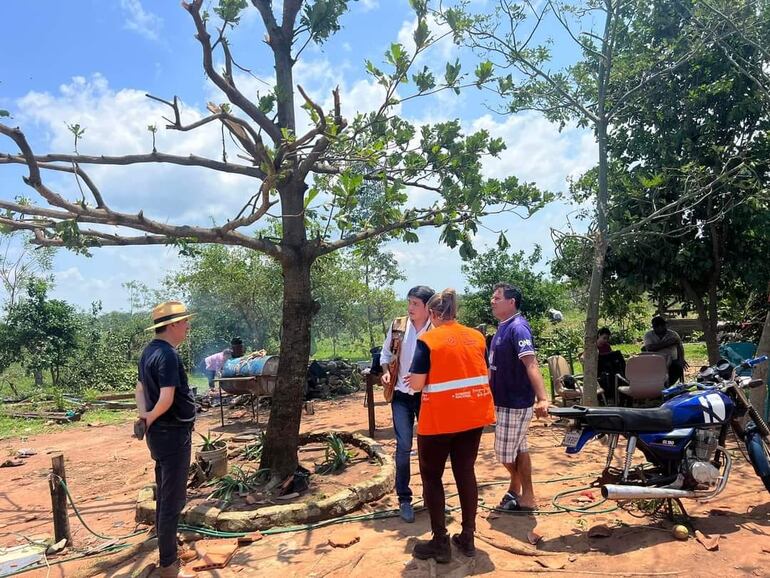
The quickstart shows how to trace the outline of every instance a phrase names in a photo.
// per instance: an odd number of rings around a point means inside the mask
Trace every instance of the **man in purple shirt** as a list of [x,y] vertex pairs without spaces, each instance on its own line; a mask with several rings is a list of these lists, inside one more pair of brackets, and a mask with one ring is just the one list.
[[548,400],[535,353],[532,333],[528,323],[519,311],[522,301],[521,290],[507,283],[499,283],[494,286],[491,303],[492,314],[501,322],[491,344],[489,355],[489,379],[494,399],[497,422],[495,432],[495,454],[511,475],[509,487],[499,506],[504,509],[530,511],[534,510],[536,506],[531,474],[532,467],[527,442],[527,432],[533,412],[538,418],[547,416]]

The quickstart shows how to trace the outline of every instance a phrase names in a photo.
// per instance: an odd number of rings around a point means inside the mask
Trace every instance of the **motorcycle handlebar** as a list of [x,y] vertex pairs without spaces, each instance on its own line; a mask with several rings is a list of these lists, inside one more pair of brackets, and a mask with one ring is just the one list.
[[747,367],[753,367],[757,365],[765,362],[769,359],[767,355],[763,355],[752,359],[751,359],[744,361],[742,365],[746,366]]

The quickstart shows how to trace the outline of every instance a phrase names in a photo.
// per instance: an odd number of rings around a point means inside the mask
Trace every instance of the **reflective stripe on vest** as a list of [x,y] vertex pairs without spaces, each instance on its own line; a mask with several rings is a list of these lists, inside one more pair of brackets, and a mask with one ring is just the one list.
[[488,384],[488,378],[486,374],[482,376],[459,379],[432,384],[430,384],[425,388],[425,392],[435,393],[466,388],[473,386]]
[[494,423],[494,409],[485,360],[485,340],[479,332],[455,322],[449,322],[419,337],[430,348],[430,366],[422,396],[418,427],[418,435],[433,435],[462,432]]

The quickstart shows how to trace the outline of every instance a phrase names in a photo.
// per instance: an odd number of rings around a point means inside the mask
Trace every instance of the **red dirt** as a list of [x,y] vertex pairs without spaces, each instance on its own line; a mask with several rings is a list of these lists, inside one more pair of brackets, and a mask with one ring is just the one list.
[[[708,551],[692,537],[683,543],[672,538],[670,522],[662,518],[634,517],[623,510],[597,515],[562,513],[551,515],[490,515],[487,510],[479,509],[478,531],[524,548],[531,548],[526,537],[534,530],[543,537],[536,549],[560,555],[537,557],[513,554],[477,539],[477,557],[472,561],[455,552],[452,564],[438,566],[411,558],[414,539],[429,537],[428,513],[419,511],[415,524],[405,524],[397,518],[324,527],[308,531],[273,535],[239,549],[226,569],[200,573],[200,577],[289,576],[463,576],[472,574],[507,575],[562,572],[569,576],[615,576],[633,572],[637,575],[754,576],[770,576],[770,496],[738,451],[734,451],[734,468],[726,491],[707,505],[685,501],[695,528],[710,536],[721,536],[718,551]],[[25,543],[24,538],[52,534],[48,480],[51,453],[62,451],[66,458],[68,484],[85,519],[94,530],[112,536],[132,532],[136,492],[152,480],[152,466],[145,444],[130,438],[130,425],[84,427],[22,439],[0,441],[0,456],[23,447],[39,452],[20,467],[0,469],[0,547]],[[559,445],[563,431],[542,421],[533,423],[530,440],[539,508],[552,511],[551,498],[558,492],[587,485],[604,464],[604,446],[594,442],[577,457],[567,456]],[[342,399],[315,403],[315,415],[303,416],[303,431],[330,429],[357,431],[366,435],[366,410],[361,393]],[[503,482],[504,470],[495,461],[492,449],[493,433],[486,432],[475,471],[480,482]],[[201,417],[199,429],[233,433],[252,427],[250,415],[233,412],[224,429],[219,426],[218,412]],[[150,551],[114,565],[95,575],[129,577],[157,559],[157,552]],[[83,575],[92,562],[74,561],[23,574],[29,578]],[[378,402],[376,439],[391,451],[395,448],[388,406]],[[79,549],[105,542],[89,534],[72,514],[70,520],[75,546]],[[359,533],[360,541],[347,548],[331,548],[328,537],[342,528]],[[482,487],[481,495],[487,504],[497,503],[505,487],[500,484]],[[364,512],[396,507],[396,498],[392,495],[365,507]],[[588,538],[589,529],[601,523],[611,529],[611,536]],[[413,488],[417,497],[421,494],[416,455],[413,459]],[[459,531],[459,512],[453,513],[449,531]],[[454,491],[449,468],[444,476],[449,493]],[[548,483],[553,479],[588,475],[581,478]],[[535,560],[554,568],[564,565],[563,571],[545,568]],[[568,497],[564,504],[579,506]],[[456,499],[448,498],[449,506],[457,505]],[[600,493],[591,489],[594,499]]]

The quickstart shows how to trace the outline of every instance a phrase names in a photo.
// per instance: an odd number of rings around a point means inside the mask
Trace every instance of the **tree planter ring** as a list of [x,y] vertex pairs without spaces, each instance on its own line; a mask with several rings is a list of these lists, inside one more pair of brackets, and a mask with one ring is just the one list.
[[[393,460],[375,440],[358,434],[345,432],[312,432],[300,435],[300,445],[325,441],[328,433],[335,433],[346,443],[363,450],[381,465],[379,472],[329,497],[312,501],[259,507],[252,510],[238,511],[223,510],[213,504],[207,503],[186,507],[180,517],[180,523],[196,526],[203,526],[223,531],[248,532],[283,526],[308,523],[340,517],[358,508],[365,503],[375,501],[393,490],[395,469]],[[155,518],[155,505],[154,487],[150,486],[140,490],[137,502],[136,521],[151,524]]]

